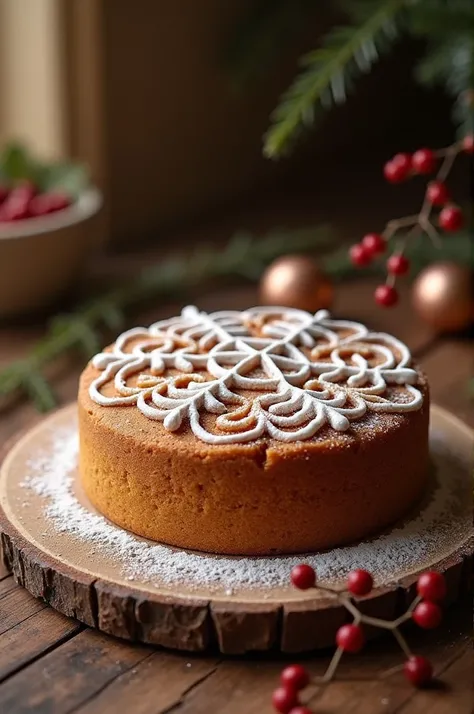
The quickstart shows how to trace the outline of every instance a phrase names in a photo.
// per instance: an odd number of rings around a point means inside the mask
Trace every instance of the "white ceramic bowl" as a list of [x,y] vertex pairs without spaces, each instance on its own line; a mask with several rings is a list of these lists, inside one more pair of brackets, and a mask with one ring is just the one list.
[[91,225],[91,219],[99,212],[102,202],[101,194],[96,188],[90,188],[85,191],[74,204],[62,211],[45,216],[12,223],[0,224],[0,318],[35,311],[50,304],[71,285],[78,276],[96,241]]

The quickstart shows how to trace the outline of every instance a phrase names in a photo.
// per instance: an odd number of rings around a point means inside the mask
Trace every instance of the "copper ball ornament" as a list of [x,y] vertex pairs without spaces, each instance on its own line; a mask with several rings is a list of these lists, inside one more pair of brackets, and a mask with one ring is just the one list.
[[272,262],[265,271],[260,282],[260,299],[262,304],[297,308],[313,313],[320,309],[329,308],[333,299],[334,289],[330,280],[321,270],[312,258],[300,255],[285,255]]
[[473,273],[470,268],[451,262],[440,262],[428,266],[420,273],[414,283],[412,291],[412,300],[415,311],[426,324],[435,329],[438,333],[459,331],[468,328],[474,319],[474,306]]

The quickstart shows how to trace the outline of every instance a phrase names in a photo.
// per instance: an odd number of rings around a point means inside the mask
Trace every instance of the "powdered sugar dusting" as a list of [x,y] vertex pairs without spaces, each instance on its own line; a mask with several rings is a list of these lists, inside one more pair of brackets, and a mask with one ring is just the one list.
[[[465,540],[472,531],[469,469],[450,451],[441,434],[432,433],[430,441],[435,473],[435,484],[433,492],[419,513],[387,534],[363,543],[306,556],[239,557],[213,556],[171,548],[138,537],[120,528],[81,503],[76,493],[78,449],[77,424],[73,421],[67,426],[52,430],[50,442],[42,453],[30,457],[23,483],[26,509],[33,494],[40,496],[44,518],[55,533],[67,534],[79,545],[87,545],[92,568],[96,555],[113,559],[125,580],[138,581],[159,587],[183,584],[196,589],[204,587],[218,592],[235,594],[244,589],[268,590],[287,585],[290,568],[303,559],[317,569],[319,580],[336,586],[354,567],[363,567],[370,571],[379,585],[394,581],[408,572],[429,566]],[[47,531],[44,535],[46,548],[50,545]]]

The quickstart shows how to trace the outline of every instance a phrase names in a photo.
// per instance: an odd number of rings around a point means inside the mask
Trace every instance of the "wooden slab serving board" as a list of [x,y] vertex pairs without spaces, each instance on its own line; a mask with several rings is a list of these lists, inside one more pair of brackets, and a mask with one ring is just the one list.
[[[319,592],[300,592],[283,583],[271,588],[232,586],[229,582],[210,587],[194,582],[168,582],[164,579],[130,576],[124,567],[123,552],[117,557],[99,543],[92,549],[90,540],[59,524],[48,510],[48,496],[28,486],[28,474],[35,462],[37,471],[47,459],[53,438],[64,431],[74,432],[76,428],[75,404],[54,413],[21,437],[9,448],[0,473],[0,525],[4,563],[12,570],[18,583],[62,613],[107,633],[130,640],[190,651],[202,651],[216,647],[224,654],[240,654],[250,651],[278,651],[293,653],[327,647],[333,643],[336,629],[347,620],[348,614],[335,597]],[[470,578],[474,540],[471,524],[462,527],[458,525],[444,534],[435,553],[410,561],[377,579],[377,586],[361,605],[364,613],[389,620],[403,612],[414,596],[414,587],[418,574],[425,569],[434,568],[445,573],[448,584],[448,602],[455,602]],[[472,490],[469,466],[474,445],[474,436],[470,429],[441,408],[432,407],[431,426],[438,442],[445,442],[451,457],[441,459],[432,451],[435,470],[443,470],[444,479],[455,473],[462,484],[464,507],[469,510]],[[77,466],[69,474],[74,495],[86,514],[95,512],[81,490]],[[217,556],[201,554],[201,568],[215,560]],[[340,587],[342,581],[337,579],[326,584]],[[266,568],[265,559],[260,559],[257,567]],[[129,535],[140,544],[145,540]]]

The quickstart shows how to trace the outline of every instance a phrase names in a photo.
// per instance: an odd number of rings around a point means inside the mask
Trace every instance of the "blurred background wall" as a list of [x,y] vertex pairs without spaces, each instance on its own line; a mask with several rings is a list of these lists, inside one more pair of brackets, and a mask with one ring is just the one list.
[[0,143],[17,136],[21,137],[45,156],[58,156],[66,152],[65,121],[65,105],[63,73],[65,68],[61,42],[62,29],[58,0],[0,0]]
[[264,79],[236,92],[223,58],[237,21],[254,0],[173,0],[5,0],[0,0],[0,140],[13,136],[24,140],[46,155],[70,154],[87,162],[106,196],[105,235],[112,244],[126,246],[155,236],[161,230],[236,204],[243,198],[275,185],[291,190],[304,179],[318,185],[335,166],[342,170],[334,158],[364,167],[366,153],[384,149],[387,156],[392,149],[427,141],[447,125],[441,107],[421,94],[411,83],[411,61],[418,48],[408,44],[405,52],[397,52],[360,85],[357,95],[343,108],[327,114],[320,128],[290,159],[275,163],[261,158],[261,138],[278,97],[295,72],[296,59],[335,18],[315,5],[312,22],[297,40],[282,48],[281,56]]

